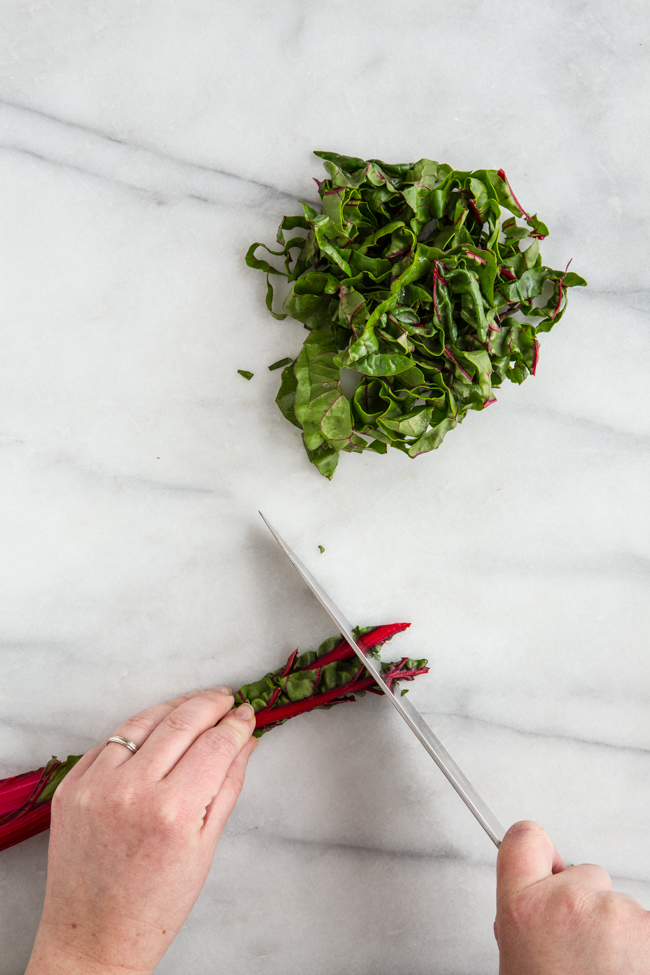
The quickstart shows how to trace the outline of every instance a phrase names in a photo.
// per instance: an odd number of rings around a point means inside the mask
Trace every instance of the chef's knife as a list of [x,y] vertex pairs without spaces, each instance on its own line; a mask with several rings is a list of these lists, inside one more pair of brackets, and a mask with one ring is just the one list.
[[378,663],[361,649],[355,640],[350,623],[324,590],[267,520],[263,514],[259,512],[266,525],[284,552],[374,679],[427,751],[488,835],[498,848],[505,833],[504,829],[414,706],[406,699],[395,694],[383,679]]

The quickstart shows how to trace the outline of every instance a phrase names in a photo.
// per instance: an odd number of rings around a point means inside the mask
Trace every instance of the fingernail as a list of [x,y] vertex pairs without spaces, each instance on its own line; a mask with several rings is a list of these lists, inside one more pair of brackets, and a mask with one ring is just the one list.
[[216,692],[226,695],[232,695],[232,688],[227,685],[221,685],[215,688]]
[[255,713],[251,705],[246,703],[241,705],[235,709],[234,714],[239,718],[247,722],[253,719],[255,715]]

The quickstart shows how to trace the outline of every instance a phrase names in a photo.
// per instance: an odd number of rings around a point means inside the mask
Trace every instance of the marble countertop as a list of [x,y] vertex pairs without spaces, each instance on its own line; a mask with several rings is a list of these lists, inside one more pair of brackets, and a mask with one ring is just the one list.
[[[647,4],[554,0],[541,4],[469,0],[210,2],[4,0],[0,60],[1,340],[0,353],[0,776],[91,747],[132,711],[192,687],[250,681],[333,633],[332,627],[285,562],[256,515],[261,507],[357,623],[405,620],[414,625],[393,643],[399,654],[429,657],[432,672],[414,684],[411,697],[504,824],[529,816],[544,824],[569,862],[596,861],[650,909],[650,749],[648,635],[650,423],[646,390],[650,370],[647,158],[650,93]],[[272,241],[280,217],[314,195],[315,148],[406,162],[426,155],[459,168],[505,167],[517,193],[552,229],[542,253],[550,266],[572,265],[591,285],[573,292],[566,318],[543,342],[537,377],[499,392],[497,406],[468,418],[437,452],[418,458],[344,455],[331,484],[309,465],[296,432],[273,405],[278,378],[266,365],[299,349],[305,333],[295,321],[273,322],[264,308],[265,281],[242,262],[251,240]],[[499,967],[493,936],[495,849],[386,702],[368,697],[353,707],[305,716],[264,737],[199,902],[158,972],[295,975],[491,975]],[[46,833],[0,855],[0,975],[17,975],[25,966],[42,904],[48,847]]]

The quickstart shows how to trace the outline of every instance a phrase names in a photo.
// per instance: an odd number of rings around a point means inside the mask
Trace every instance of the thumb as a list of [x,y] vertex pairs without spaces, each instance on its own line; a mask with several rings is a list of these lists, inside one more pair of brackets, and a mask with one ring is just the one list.
[[548,834],[541,826],[532,821],[521,821],[510,827],[500,846],[497,861],[497,897],[514,894],[533,884],[565,869],[564,865]]

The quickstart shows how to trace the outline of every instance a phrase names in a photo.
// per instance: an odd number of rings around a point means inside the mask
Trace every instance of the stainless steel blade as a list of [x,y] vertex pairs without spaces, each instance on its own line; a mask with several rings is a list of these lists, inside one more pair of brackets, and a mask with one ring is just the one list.
[[258,512],[288,558],[374,678],[392,704],[422,744],[488,835],[498,848],[505,833],[504,829],[414,706],[405,698],[396,696],[383,679],[377,661],[365,653],[359,646],[354,637],[351,624],[262,513]]

